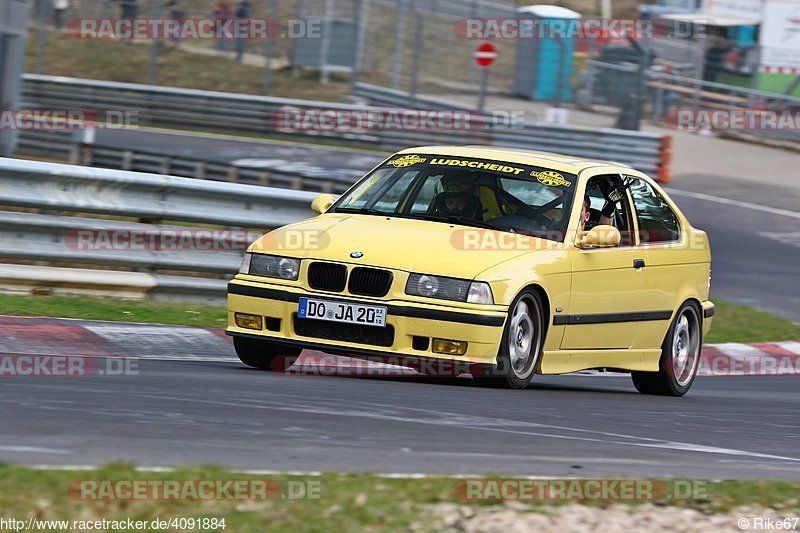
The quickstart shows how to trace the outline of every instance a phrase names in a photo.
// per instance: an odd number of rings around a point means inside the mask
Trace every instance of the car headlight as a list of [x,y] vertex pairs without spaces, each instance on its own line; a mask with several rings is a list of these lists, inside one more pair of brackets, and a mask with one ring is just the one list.
[[493,305],[494,303],[492,291],[488,283],[484,282],[472,282],[469,288],[467,298],[467,302],[480,304]]
[[242,261],[239,271],[240,273],[291,280],[297,280],[299,275],[300,263],[299,259],[264,254],[252,253],[246,253]]
[[422,274],[411,274],[406,285],[406,294],[425,297],[490,305],[494,303],[492,293],[488,284],[484,282],[473,282],[469,280]]

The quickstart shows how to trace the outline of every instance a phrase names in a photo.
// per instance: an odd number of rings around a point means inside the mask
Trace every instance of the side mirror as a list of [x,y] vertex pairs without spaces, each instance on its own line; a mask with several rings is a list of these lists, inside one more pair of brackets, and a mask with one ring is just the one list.
[[311,209],[317,213],[322,214],[328,211],[334,203],[334,198],[330,194],[326,194],[322,193],[324,194],[320,194],[314,198],[311,204]]
[[575,243],[577,247],[583,249],[599,247],[615,247],[620,243],[621,235],[618,229],[613,226],[607,225],[597,225],[589,231],[579,232]]

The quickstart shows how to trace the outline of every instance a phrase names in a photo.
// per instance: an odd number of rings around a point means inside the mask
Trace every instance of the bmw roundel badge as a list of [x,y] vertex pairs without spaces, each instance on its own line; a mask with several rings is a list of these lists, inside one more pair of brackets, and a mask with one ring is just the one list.
[[351,259],[352,258],[357,259],[363,257],[364,253],[359,251],[355,251],[350,254]]

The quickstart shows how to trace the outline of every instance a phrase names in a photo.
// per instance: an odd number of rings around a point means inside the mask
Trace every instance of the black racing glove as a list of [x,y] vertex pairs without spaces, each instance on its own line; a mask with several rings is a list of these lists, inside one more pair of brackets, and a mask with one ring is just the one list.
[[609,218],[613,216],[616,206],[624,197],[626,192],[626,187],[620,183],[613,186],[608,192],[606,196],[606,201],[601,211],[602,216]]

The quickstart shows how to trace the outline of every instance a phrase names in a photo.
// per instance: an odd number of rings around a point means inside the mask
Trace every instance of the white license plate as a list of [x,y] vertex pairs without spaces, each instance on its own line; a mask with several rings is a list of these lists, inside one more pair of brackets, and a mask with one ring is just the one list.
[[387,307],[365,305],[325,300],[319,300],[304,298],[299,298],[298,318],[304,318],[382,327],[386,325]]

